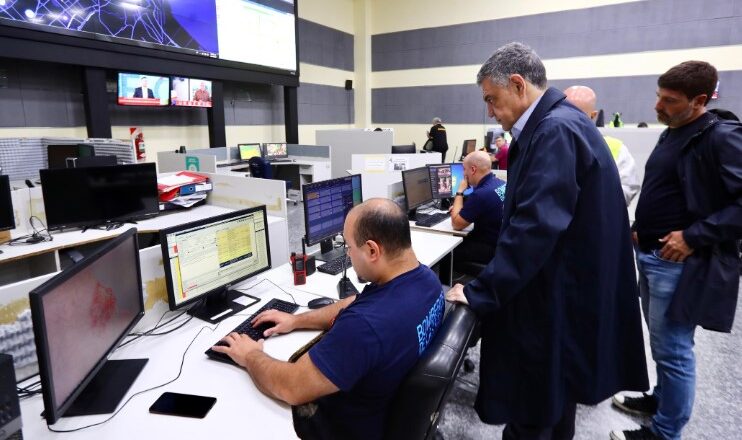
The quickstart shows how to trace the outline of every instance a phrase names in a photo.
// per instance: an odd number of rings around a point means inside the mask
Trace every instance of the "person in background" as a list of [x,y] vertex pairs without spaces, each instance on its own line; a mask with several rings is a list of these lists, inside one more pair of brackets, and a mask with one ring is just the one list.
[[534,51],[523,43],[509,43],[497,49],[481,68],[477,77],[489,114],[514,137],[509,149],[508,180],[504,205],[504,214],[494,257],[476,279],[464,286],[457,284],[446,293],[447,300],[468,303],[481,320],[480,385],[474,408],[485,423],[506,424],[502,439],[573,439],[576,403],[595,405],[621,390],[643,391],[649,388],[627,209],[621,193],[618,172],[597,128],[556,89],[547,87],[545,67]]
[[[604,135],[603,137],[618,168],[623,193],[626,205],[628,206],[641,188],[634,158],[629,152],[625,144],[619,139],[609,136]],[[597,116],[596,103],[597,99],[596,95],[592,89],[585,86],[576,85],[568,88],[564,91],[567,101],[575,106],[594,121]]]
[[504,137],[504,133],[495,139],[496,151],[494,154],[494,161],[497,169],[502,170],[507,170],[508,162],[508,154],[509,146],[507,142]]
[[637,128],[648,128],[648,124],[646,122],[642,121],[638,123]]
[[433,147],[432,151],[434,151],[442,153],[442,163],[445,163],[446,159],[446,153],[448,149],[446,129],[442,124],[442,121],[440,117],[435,117],[431,120],[433,125],[427,133],[428,138],[433,140]]
[[211,98],[209,92],[206,88],[205,83],[204,81],[201,81],[199,87],[194,93],[194,101],[210,102]]
[[656,364],[657,382],[652,394],[645,394],[640,397],[614,396],[613,405],[626,412],[651,417],[651,424],[635,430],[611,431],[612,440],[658,439],[678,440],[691,415],[695,396],[696,370],[693,348],[696,326],[727,333],[731,331],[737,304],[740,264],[737,240],[742,239],[742,126],[739,122],[722,119],[706,109],[718,81],[718,73],[711,64],[701,61],[687,61],[671,68],[659,77],[655,109],[658,121],[667,126],[647,160],[643,185],[636,209],[635,236],[642,307],[647,324],[652,356]]
[[[454,265],[458,272],[462,272],[461,267],[464,262],[473,262],[487,265],[494,255],[501,224],[506,183],[494,176],[491,172],[491,163],[489,155],[483,151],[476,151],[467,155],[464,159],[464,176],[455,194],[453,204],[449,210],[451,218],[452,227],[459,231],[464,229],[473,223],[473,229],[456,248],[454,252]],[[464,200],[463,193],[469,187],[473,187],[473,192]]]
[[328,331],[322,338],[294,363],[281,362],[263,353],[263,341],[255,341],[246,335],[231,333],[223,339],[227,346],[217,345],[214,350],[225,353],[246,370],[259,390],[273,398],[295,405],[312,402],[316,404],[315,417],[326,422],[322,427],[325,438],[342,439],[382,439],[387,409],[400,384],[431,342],[442,322],[445,304],[442,288],[437,276],[427,267],[419,263],[412,248],[409,225],[405,212],[390,199],[370,199],[353,208],[345,218],[344,237],[353,266],[358,275],[370,282],[360,295],[352,296],[320,309],[296,315],[271,310],[263,312],[254,319],[253,324],[275,323],[263,336],[286,333],[298,329],[315,329]]
[[134,88],[133,98],[145,98],[154,99],[155,97],[152,89],[148,88],[148,81],[146,76],[142,76],[140,79],[140,87]]

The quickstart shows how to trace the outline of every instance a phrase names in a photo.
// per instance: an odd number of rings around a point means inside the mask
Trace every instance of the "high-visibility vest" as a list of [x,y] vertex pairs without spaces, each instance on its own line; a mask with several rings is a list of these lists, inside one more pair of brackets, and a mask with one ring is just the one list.
[[614,161],[618,159],[618,154],[619,156],[620,149],[623,144],[621,140],[608,136],[603,136],[608,146],[614,160]]

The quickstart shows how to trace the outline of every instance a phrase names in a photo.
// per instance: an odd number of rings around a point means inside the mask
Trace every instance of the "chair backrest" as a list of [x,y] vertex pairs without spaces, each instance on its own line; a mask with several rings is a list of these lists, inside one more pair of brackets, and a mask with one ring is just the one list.
[[402,383],[389,409],[385,439],[389,440],[404,439],[430,439],[435,434],[440,414],[462,364],[477,321],[476,317],[469,307],[461,304],[453,304],[449,310],[442,324],[430,345]]
[[272,170],[270,164],[261,157],[253,157],[248,160],[251,176],[252,177],[270,179],[272,179]]
[[433,149],[433,141],[432,139],[428,139],[423,146],[423,151],[427,151],[426,152],[434,150]]

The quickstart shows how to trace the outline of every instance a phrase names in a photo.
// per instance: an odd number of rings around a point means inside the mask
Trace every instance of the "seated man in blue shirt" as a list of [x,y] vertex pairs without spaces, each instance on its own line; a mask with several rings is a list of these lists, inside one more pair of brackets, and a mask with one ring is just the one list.
[[[485,151],[476,151],[467,155],[464,159],[464,177],[455,195],[453,204],[450,210],[452,227],[456,230],[462,230],[474,222],[473,230],[465,237],[463,242],[455,250],[454,261],[455,267],[459,272],[462,263],[471,262],[486,264],[494,257],[495,249],[503,215],[503,205],[506,183],[491,174],[491,159]],[[464,200],[463,193],[469,186],[473,187],[473,192]]]
[[297,315],[271,310],[262,313],[255,318],[254,325],[272,321],[276,325],[265,332],[266,337],[299,329],[329,330],[322,339],[293,364],[276,360],[262,352],[263,341],[254,342],[249,336],[231,333],[223,339],[230,345],[213,349],[227,354],[247,371],[259,389],[268,396],[296,405],[314,401],[330,426],[323,427],[333,438],[378,439],[383,437],[387,408],[401,382],[427,347],[441,323],[445,306],[442,288],[437,276],[427,267],[419,263],[411,246],[409,223],[405,214],[394,202],[384,199],[371,199],[352,209],[346,217],[344,235],[349,255],[357,274],[370,282],[360,295],[349,297],[330,306]]

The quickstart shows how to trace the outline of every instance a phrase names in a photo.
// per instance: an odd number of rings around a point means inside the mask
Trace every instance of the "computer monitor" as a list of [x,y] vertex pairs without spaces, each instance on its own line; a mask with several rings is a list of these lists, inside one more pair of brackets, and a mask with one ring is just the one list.
[[50,145],[47,146],[48,169],[52,169],[67,168],[67,158],[95,157],[94,145],[90,144],[56,145]]
[[[452,184],[452,191],[455,193],[458,189],[462,181],[465,179],[463,163],[459,162],[449,164],[451,165]],[[463,192],[464,196],[467,196],[473,192],[473,187],[469,187]]]
[[5,175],[0,175],[0,231],[10,230],[15,228],[15,217],[13,209],[11,191],[9,180],[9,176]]
[[287,144],[283,143],[265,143],[263,150],[265,159],[268,160],[284,158],[288,158]]
[[165,106],[169,105],[170,91],[170,78],[161,76],[138,73],[124,73],[122,72],[118,74],[118,93],[117,104],[127,106]]
[[392,145],[391,150],[391,154],[412,154],[416,153],[416,149],[415,145]]
[[450,164],[443,164],[439,165],[429,165],[428,169],[430,177],[432,197],[434,199],[446,199],[452,197],[453,193],[458,187],[453,187],[453,176],[452,169]]
[[468,139],[470,140],[465,140],[463,141],[462,152],[462,156],[465,156],[472,152],[476,150],[476,139]]
[[262,206],[237,211],[161,230],[160,236],[169,306],[172,311],[193,304],[188,313],[204,321],[215,323],[234,314],[255,303],[258,299],[231,289],[235,284],[271,268],[271,262],[266,207]]
[[254,157],[262,157],[260,145],[259,143],[253,143],[251,144],[238,144],[238,147],[241,160],[248,160]]
[[107,223],[112,225],[159,214],[156,167],[154,163],[143,163],[126,165],[40,170],[43,197],[48,228],[55,229],[70,227],[89,227]]
[[403,189],[404,189],[408,212],[420,206],[433,200],[433,196],[430,179],[430,174],[427,167],[421,167],[413,169],[402,171]]
[[142,285],[136,229],[132,228],[99,248],[94,252],[29,293],[29,297],[46,419],[48,424],[54,424],[60,417],[112,413],[116,408],[146,363],[148,359],[107,360],[108,356],[131,330],[144,314]]
[[312,246],[319,243],[321,255],[316,258],[323,261],[332,260],[340,256],[344,252],[341,248],[333,251],[332,238],[338,234],[342,233],[346,215],[353,207],[363,202],[362,191],[362,182],[361,175],[351,175],[333,179],[302,185],[305,227],[305,241],[307,246]]

